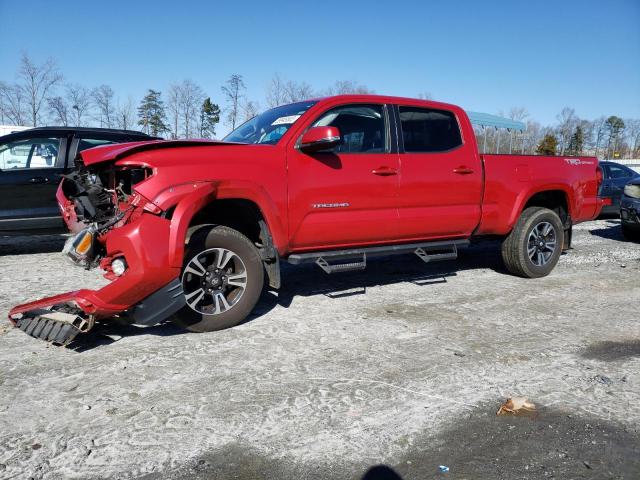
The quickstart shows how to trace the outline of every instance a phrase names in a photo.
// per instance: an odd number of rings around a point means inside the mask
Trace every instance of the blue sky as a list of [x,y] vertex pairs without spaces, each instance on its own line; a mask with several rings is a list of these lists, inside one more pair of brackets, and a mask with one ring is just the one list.
[[383,94],[410,96],[429,91],[434,99],[456,103],[470,110],[494,113],[522,105],[541,123],[552,123],[562,107],[571,105],[582,119],[612,114],[640,118],[640,0],[580,1],[569,0],[489,1],[349,1],[295,2],[246,0],[233,2],[199,1],[61,1],[0,0],[0,80],[13,81],[23,49],[38,61],[54,57],[68,81],[91,86],[108,83],[122,99],[130,95],[137,101],[148,88],[165,89],[170,83],[191,77],[216,101],[221,103],[220,87],[232,72],[244,75],[248,96],[264,105],[265,88],[275,72],[287,79],[306,81],[320,90],[338,79],[352,79]]

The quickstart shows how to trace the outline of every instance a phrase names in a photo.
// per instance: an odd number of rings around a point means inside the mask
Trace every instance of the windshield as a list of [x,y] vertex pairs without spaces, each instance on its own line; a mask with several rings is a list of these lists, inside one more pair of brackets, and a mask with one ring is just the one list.
[[287,131],[316,101],[306,101],[278,107],[268,110],[246,122],[226,136],[222,141],[252,144],[276,144]]

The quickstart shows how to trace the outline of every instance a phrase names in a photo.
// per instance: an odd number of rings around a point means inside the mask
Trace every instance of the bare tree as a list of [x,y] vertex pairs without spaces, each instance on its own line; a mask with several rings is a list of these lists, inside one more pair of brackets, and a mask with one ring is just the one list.
[[126,101],[122,103],[118,103],[115,114],[116,118],[116,127],[122,129],[127,130],[133,128],[136,122],[133,99],[129,96]]
[[69,109],[70,123],[76,126],[86,126],[85,118],[88,114],[91,106],[91,93],[86,87],[76,84],[68,84],[66,88],[66,99]]
[[593,140],[594,134],[594,122],[586,120],[580,120],[579,125],[582,131],[583,137],[583,155],[595,155],[593,148],[594,146]]
[[626,141],[628,145],[629,149],[628,153],[630,158],[636,158],[640,152],[640,119],[626,119],[625,121],[626,127],[625,131]]
[[65,126],[69,126],[69,113],[68,109],[67,104],[63,98],[59,96],[55,97],[49,98],[47,100],[49,111],[53,118],[55,123],[59,125]]
[[301,101],[306,100],[314,96],[313,89],[308,83],[304,82],[296,82],[291,80],[285,83],[284,91],[286,103],[292,103]]
[[544,136],[544,130],[540,123],[535,121],[530,120],[526,122],[526,129],[523,135],[523,150],[522,150],[524,154],[534,154],[537,147],[540,142]]
[[95,104],[98,110],[98,120],[101,127],[112,128],[115,122],[115,117],[114,92],[110,86],[106,85],[102,85],[92,90],[92,96]]
[[26,105],[26,99],[22,90],[19,85],[12,85],[4,82],[0,82],[0,112],[1,110],[2,124],[7,122],[19,126],[24,126],[27,124]]
[[513,107],[509,110],[508,117],[512,120],[524,122],[529,116],[529,111],[524,107]]
[[564,107],[556,117],[559,123],[557,130],[559,139],[558,150],[559,155],[563,155],[568,145],[570,139],[579,121],[578,117],[575,114],[575,109],[568,107]]
[[27,54],[23,52],[20,67],[18,73],[19,82],[18,87],[21,91],[27,105],[29,121],[33,127],[37,126],[40,119],[40,113],[43,105],[50,92],[62,79],[62,75],[58,72],[56,64],[51,58],[41,65],[38,65],[31,60]]
[[246,88],[242,76],[238,74],[232,74],[225,86],[222,87],[222,91],[226,98],[229,105],[228,118],[228,124],[231,126],[232,130],[235,129],[238,118],[240,103],[243,97],[243,92]]
[[606,131],[606,120],[607,120],[605,116],[601,116],[593,121],[593,143],[594,155],[598,157],[600,147],[603,143],[605,137]]
[[256,116],[260,112],[260,107],[258,103],[253,101],[247,101],[242,104],[243,121],[247,121]]
[[285,83],[277,73],[273,77],[267,87],[266,96],[267,105],[271,108],[287,103],[286,95],[285,90]]
[[197,124],[201,107],[205,97],[204,93],[198,85],[190,79],[186,79],[179,85],[179,103],[182,120],[182,133],[185,139],[193,136],[198,130]]
[[170,85],[167,96],[167,107],[170,125],[171,134],[171,138],[177,139],[179,135],[179,126],[181,114],[180,103],[180,85],[175,83]]
[[331,86],[326,90],[327,95],[356,94],[372,94],[376,92],[366,86],[358,84],[357,82],[350,80],[338,80]]

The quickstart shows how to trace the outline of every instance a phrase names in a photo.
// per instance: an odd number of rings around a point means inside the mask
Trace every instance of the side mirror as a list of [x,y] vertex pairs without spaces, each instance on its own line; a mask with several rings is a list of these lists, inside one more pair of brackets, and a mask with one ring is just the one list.
[[300,145],[300,150],[306,153],[313,153],[325,151],[330,151],[341,143],[341,136],[338,128],[329,126],[317,126],[309,129],[302,137]]

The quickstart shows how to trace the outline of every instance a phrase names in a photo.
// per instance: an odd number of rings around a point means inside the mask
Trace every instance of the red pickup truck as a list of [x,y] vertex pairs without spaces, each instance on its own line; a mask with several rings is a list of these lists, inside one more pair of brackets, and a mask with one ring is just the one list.
[[508,271],[527,278],[547,276],[570,244],[572,224],[595,218],[603,207],[598,192],[602,177],[596,157],[558,157],[479,154],[472,125],[462,108],[445,103],[383,96],[345,95],[285,105],[264,112],[234,130],[222,141],[149,141],[94,148],[81,152],[80,170],[62,180],[57,195],[64,219],[75,234],[63,250],[77,264],[89,268],[100,265],[111,282],[100,290],[79,290],[17,306],[10,311],[9,318],[28,334],[63,345],[101,320],[122,316],[137,324],[150,325],[169,318],[195,332],[211,331],[232,326],[242,321],[253,309],[266,283],[277,289],[280,285],[280,262],[299,263],[314,262],[328,273],[364,268],[370,257],[413,252],[423,261],[451,259],[475,237],[488,236],[502,238],[502,255]]

